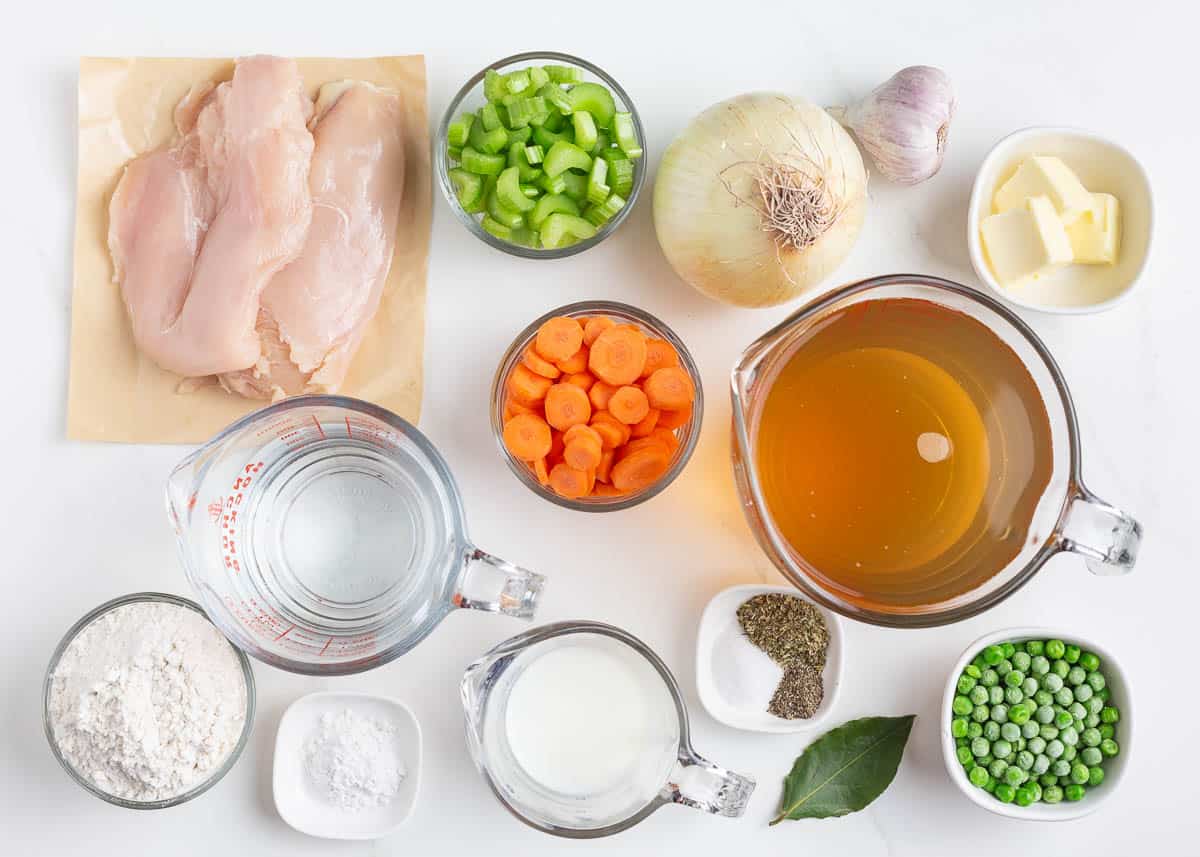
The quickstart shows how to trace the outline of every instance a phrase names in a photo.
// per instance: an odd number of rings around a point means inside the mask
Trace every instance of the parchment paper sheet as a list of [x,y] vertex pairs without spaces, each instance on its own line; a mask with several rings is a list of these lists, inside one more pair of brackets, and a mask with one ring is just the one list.
[[[82,58],[79,79],[79,152],[67,436],[71,439],[145,443],[190,443],[204,441],[234,419],[268,403],[232,395],[213,385],[190,393],[176,392],[180,377],[159,368],[136,348],[107,247],[108,203],[127,161],[162,144],[173,136],[172,112],[177,102],[196,81],[230,79],[233,59]],[[427,263],[431,222],[431,186],[424,58],[420,56],[353,59],[304,58],[297,61],[312,96],[323,82],[355,78],[400,91],[405,104],[406,177],[395,251],[379,311],[373,319],[340,392],[374,402],[416,423],[420,410]]]

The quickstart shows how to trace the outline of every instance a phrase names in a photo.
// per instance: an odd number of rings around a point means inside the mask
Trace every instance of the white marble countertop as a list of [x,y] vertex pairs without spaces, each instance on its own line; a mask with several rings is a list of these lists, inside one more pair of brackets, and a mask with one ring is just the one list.
[[[9,464],[0,509],[5,590],[0,606],[0,849],[6,854],[480,855],[695,853],[821,854],[1180,853],[1200,835],[1191,721],[1200,711],[1192,621],[1200,586],[1190,542],[1200,517],[1195,492],[1199,292],[1190,258],[1200,120],[1177,72],[1195,53],[1193,34],[1177,4],[1157,3],[807,3],[667,4],[606,2],[593,6],[454,3],[160,3],[29,3],[4,28],[6,203],[0,210],[6,274],[0,347],[9,394],[0,428]],[[975,169],[992,142],[1032,123],[1077,125],[1115,137],[1145,161],[1157,194],[1156,254],[1143,290],[1112,312],[1090,317],[1025,316],[1060,360],[1080,411],[1086,479],[1098,494],[1136,513],[1147,529],[1138,569],[1125,578],[1093,578],[1075,556],[1056,557],[1028,587],[983,616],[947,628],[903,633],[847,623],[845,683],[834,722],[868,714],[915,712],[919,716],[897,780],[868,810],[845,818],[767,827],[785,772],[811,736],[746,734],[713,722],[696,699],[693,652],[699,611],[714,592],[732,583],[775,579],[737,508],[729,461],[727,373],[742,348],[790,310],[740,311],[706,301],[673,275],[655,244],[648,191],[616,237],[579,258],[541,266],[499,254],[466,233],[435,193],[422,427],[458,474],[475,539],[486,549],[551,577],[539,619],[596,618],[626,627],[654,647],[678,675],[688,699],[697,750],[760,783],[745,818],[729,821],[670,806],[619,838],[575,844],[540,835],[518,824],[494,800],[466,754],[457,689],[463,666],[523,625],[503,617],[456,613],[418,650],[372,673],[338,680],[304,679],[256,664],[259,710],[251,745],[230,775],[203,798],[166,812],[136,813],[102,804],[69,781],[47,750],[39,716],[44,666],[62,632],[86,610],[115,595],[148,588],[188,594],[163,510],[162,485],[181,448],[80,444],[64,440],[75,156],[75,95],[78,55],[319,55],[426,54],[433,122],[466,76],[498,55],[544,46],[592,58],[626,85],[648,126],[650,166],[691,115],[718,99],[753,89],[795,90],[820,103],[841,103],[912,62],[943,66],[958,84],[959,108],[942,173],[913,190],[873,181],[867,221],[856,248],[828,285],[877,274],[914,270],[974,283],[964,239],[967,198]],[[660,315],[689,342],[702,369],[709,406],[697,455],[672,489],[634,512],[601,516],[575,515],[539,500],[515,481],[497,455],[484,413],[493,364],[514,333],[547,308],[589,296],[626,300]],[[1140,734],[1120,797],[1086,820],[1048,826],[1004,819],[968,803],[946,777],[937,740],[939,691],[962,647],[981,634],[1005,626],[1050,623],[1078,628],[1120,654],[1136,686]],[[424,726],[426,768],[416,811],[396,835],[375,844],[311,840],[285,826],[271,804],[270,774],[274,728],[288,702],[318,689],[355,689],[392,694],[410,705]]]

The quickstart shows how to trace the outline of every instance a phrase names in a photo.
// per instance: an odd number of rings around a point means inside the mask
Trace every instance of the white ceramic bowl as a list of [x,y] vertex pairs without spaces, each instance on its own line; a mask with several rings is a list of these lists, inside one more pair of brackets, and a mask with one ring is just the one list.
[[[391,698],[356,692],[318,692],[301,697],[291,704],[282,716],[277,731],[273,768],[273,790],[275,805],[282,819],[297,831],[316,837],[334,839],[363,840],[380,838],[392,832],[408,818],[415,803],[419,789],[422,758],[420,727],[413,713],[403,704]],[[396,724],[400,746],[407,773],[394,800],[386,806],[350,811],[333,806],[316,793],[304,768],[304,747],[314,732],[321,716],[327,712],[336,713],[348,708],[362,715],[388,720]]]
[[[1154,216],[1151,183],[1143,166],[1129,151],[1109,139],[1083,130],[1060,127],[1032,127],[1015,132],[999,141],[984,159],[973,186],[968,211],[968,243],[970,259],[979,279],[1004,300],[1019,307],[1052,313],[1081,314],[1107,310],[1129,295],[1142,277],[1150,254]],[[1067,265],[1028,289],[1010,290],[999,284],[984,253],[980,230],[983,219],[992,213],[992,199],[997,188],[1013,174],[1021,161],[1034,154],[1060,157],[1078,176],[1088,191],[1110,193],[1118,198],[1121,209],[1121,240],[1117,265]]]
[[[1019,627],[1000,630],[981,637],[968,646],[950,673],[944,689],[941,711],[940,733],[945,765],[951,779],[970,800],[993,813],[1022,820],[1045,821],[1066,821],[1091,814],[1112,797],[1122,781],[1132,748],[1133,720],[1132,692],[1127,674],[1109,650],[1089,639],[1063,629],[1031,627]],[[1026,807],[1003,803],[982,789],[971,784],[962,765],[957,759],[955,741],[950,732],[953,699],[956,694],[957,681],[963,670],[986,646],[996,643],[1024,641],[1031,639],[1058,639],[1096,654],[1101,660],[1100,670],[1105,676],[1110,694],[1110,703],[1119,709],[1120,717],[1115,736],[1120,748],[1118,755],[1104,762],[1105,779],[1100,786],[1089,788],[1083,799],[1077,802],[1064,801],[1057,804],[1036,803]]]
[[767,713],[767,707],[783,670],[764,653],[747,640],[736,618],[737,608],[749,598],[766,593],[778,593],[804,598],[794,587],[748,584],[727,588],[713,597],[703,612],[698,633],[696,662],[698,695],[704,707],[714,719],[739,729],[771,733],[792,733],[813,729],[824,722],[833,708],[840,688],[844,650],[842,628],[838,616],[820,605],[814,604],[824,619],[830,638],[823,675],[824,697],[814,716],[808,719],[786,720]]

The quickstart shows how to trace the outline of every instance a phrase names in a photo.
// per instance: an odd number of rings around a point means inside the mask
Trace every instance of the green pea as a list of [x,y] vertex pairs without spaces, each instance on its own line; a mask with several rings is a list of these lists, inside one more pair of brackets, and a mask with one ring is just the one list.
[[1018,737],[1013,744],[1016,751],[1023,751],[1026,747],[1026,739],[1023,737]]
[[964,673],[977,680],[981,677],[982,670],[980,666],[974,663],[973,663],[964,668]]
[[1025,723],[1021,724],[1021,735],[1023,739],[1031,740],[1039,736],[1040,727],[1034,720],[1027,720]]
[[1119,746],[1116,741],[1110,738],[1102,739],[1102,740],[1099,746],[1104,755],[1110,757],[1115,757],[1119,752]]
[[1063,755],[1066,746],[1058,739],[1054,739],[1047,742],[1045,751],[1047,756],[1053,760],[1057,759]]
[[1010,721],[999,727],[1000,735],[1005,741],[1014,742],[1020,737],[1020,727]]
[[1107,703],[1110,697],[1110,690],[1106,687],[1098,691],[1097,690],[1097,695],[1103,702]]
[[993,755],[998,759],[1006,759],[1012,752],[1012,744],[1004,739],[1000,739],[992,744],[991,749]]
[[968,739],[964,737],[959,738],[955,738],[956,747],[968,746]]
[[1086,728],[1080,736],[1083,744],[1087,747],[1093,748],[1098,747],[1102,739],[1099,730],[1095,728]]
[[982,788],[989,793],[994,793],[995,788],[997,784],[995,778],[989,776],[987,784]]
[[1009,766],[1006,761],[999,759],[995,759],[989,763],[988,768],[990,775],[1000,780]]
[[1004,684],[1008,687],[1013,688],[1019,688],[1025,677],[1025,673],[1018,669],[1014,668],[1003,675]]
[[952,710],[954,714],[962,716],[970,714],[974,707],[969,698],[965,696],[955,696],[952,703]]
[[1045,647],[1045,652],[1046,656],[1052,659],[1063,658],[1066,649],[1063,641],[1057,639],[1053,639],[1046,642]]
[[1102,739],[1112,739],[1115,734],[1115,727],[1111,724],[1101,724],[1099,727],[1099,731]]
[[1079,658],[1079,665],[1089,672],[1093,672],[1099,669],[1100,665],[1100,658],[1092,652],[1082,652]]
[[1062,801],[1064,794],[1063,789],[1056,785],[1050,785],[1044,788],[1042,800],[1048,804],[1056,804]]
[[1035,640],[1030,640],[1025,643],[1025,651],[1032,656],[1038,656],[1043,654],[1044,650],[1044,645],[1043,641]]
[[970,771],[968,775],[969,781],[974,785],[981,788],[986,785],[990,775],[985,767],[977,766]]
[[968,722],[965,717],[961,717],[952,719],[951,726],[951,733],[953,738],[965,738],[967,735]]
[[996,686],[1000,680],[998,673],[990,667],[984,669],[979,680],[979,683],[986,687]]
[[1098,696],[1094,696],[1086,701],[1085,705],[1089,713],[1098,716],[1104,707],[1104,702]]
[[1067,683],[1072,686],[1077,686],[1084,683],[1086,679],[1086,671],[1079,666],[1075,666],[1070,669],[1066,678]]
[[974,721],[981,723],[987,721],[990,716],[990,708],[986,705],[982,704],[974,707],[971,716]]
[[1089,778],[1089,771],[1088,766],[1079,761],[1072,765],[1070,776],[1072,782],[1079,784],[1085,784]]
[[982,655],[984,662],[990,666],[997,664],[1005,658],[1002,648],[998,645],[988,645],[983,651]]
[[1031,659],[1030,671],[1033,675],[1041,677],[1047,674],[1050,669],[1050,662],[1045,656],[1038,654]]
[[988,688],[981,685],[977,685],[969,691],[968,697],[974,705],[978,705],[987,703],[989,699],[989,695]]
[[1006,783],[999,783],[996,787],[994,793],[997,799],[1004,803],[1011,803],[1015,798],[1015,789]]
[[1027,750],[1024,750],[1017,753],[1015,761],[1016,766],[1021,769],[1027,771],[1032,769],[1035,759],[1035,755]]
[[1060,759],[1053,762],[1051,768],[1051,772],[1060,778],[1069,776],[1071,765],[1070,761]]
[[1004,701],[1011,705],[1015,705],[1022,702],[1025,698],[1022,690],[1018,687],[1007,687],[1004,691]]
[[1065,729],[1073,725],[1073,718],[1069,712],[1064,710],[1059,710],[1055,715],[1055,719],[1054,723],[1060,730]]
[[1018,766],[1014,765],[1010,765],[1005,771],[1004,776],[1005,783],[1015,787],[1024,783],[1028,778],[1028,774]]
[[1038,680],[1032,676],[1028,676],[1022,683],[1021,690],[1025,697],[1031,697],[1036,694],[1040,687]]
[[1050,673],[1043,678],[1041,682],[1042,689],[1052,694],[1062,689],[1064,685],[1063,678],[1054,673]]
[[1057,659],[1052,662],[1051,666],[1051,670],[1053,674],[1057,675],[1061,678],[1065,679],[1069,672],[1070,666],[1065,660]]
[[961,765],[966,765],[969,763],[973,763],[974,758],[970,747],[964,747],[966,746],[956,748],[956,756]]
[[1027,653],[1023,651],[1017,651],[1010,657],[1015,670],[1024,672],[1028,671],[1031,661],[1031,656]]
[[1069,688],[1065,686],[1055,693],[1055,700],[1058,705],[1065,707],[1070,705],[1074,700],[1074,694]]
[[991,719],[999,723],[1007,722],[1008,718],[1008,707],[1003,704],[997,704],[992,707],[991,712]]
[[1109,724],[1114,724],[1119,722],[1120,716],[1117,708],[1110,706],[1105,706],[1100,713],[1102,723]]
[[1085,747],[1079,754],[1079,758],[1082,763],[1090,767],[1098,766],[1103,762],[1103,753],[1096,747]]
[[1074,802],[1082,800],[1086,792],[1085,786],[1078,784],[1071,784],[1064,789],[1064,793],[1066,800]]
[[1017,790],[1015,797],[1015,803],[1019,806],[1025,807],[1030,805],[1035,802],[1035,796],[1033,790],[1025,786],[1023,786]]
[[1000,724],[990,720],[983,725],[983,737],[989,741],[993,741],[997,740],[1001,737],[1002,731]]
[[972,660],[971,664],[978,669],[982,670],[986,665],[981,653],[975,656]]
[[1067,644],[1065,648],[1065,652],[1063,658],[1070,664],[1076,664],[1081,656],[1081,650],[1079,646]]
[[1013,669],[1010,660],[1004,659],[995,665],[994,668],[998,675],[1002,678]]
[[1009,708],[1008,715],[1009,721],[1018,725],[1022,725],[1030,719],[1032,712],[1030,708],[1023,703],[1018,703]]
[[982,724],[972,720],[967,723],[967,728],[966,737],[969,739],[973,739],[981,736],[983,731]]
[[1038,753],[1035,757],[1032,769],[1032,772],[1037,775],[1044,775],[1049,769],[1051,763],[1049,758],[1043,753]]
[[1026,784],[1026,786],[1032,793],[1034,802],[1040,801],[1043,793],[1042,787],[1035,778],[1031,778]]
[[1040,727],[1039,734],[1044,740],[1049,741],[1056,739],[1058,736],[1059,732],[1058,728],[1051,724],[1045,724]]
[[1041,754],[1044,752],[1047,742],[1039,736],[1035,736],[1028,739],[1028,749],[1036,755]]
[[1087,710],[1083,704],[1077,701],[1077,702],[1071,704],[1068,710],[1069,712],[1075,720],[1081,720],[1087,716]]
[[1082,683],[1075,687],[1073,692],[1077,703],[1082,703],[1094,698],[1094,691],[1088,683]]
[[1048,704],[1043,704],[1038,707],[1035,713],[1036,720],[1041,724],[1049,724],[1053,722],[1055,713],[1052,707]]
[[1089,769],[1089,780],[1088,785],[1092,787],[1098,786],[1103,782],[1105,775],[1104,770],[1098,766],[1094,766]]
[[1100,726],[1100,718],[1098,714],[1089,714],[1084,720],[1085,728],[1094,728]]
[[1055,786],[1058,784],[1058,779],[1055,775],[1047,773],[1042,775],[1039,779],[1040,784],[1045,788]]
[[1088,674],[1087,683],[1090,688],[1097,693],[1104,691],[1106,687],[1106,680],[1103,674],[1096,672]]
[[1016,646],[1011,642],[1006,642],[1001,644],[1000,643],[1004,657],[1010,659],[1016,653]]
[[1068,744],[1064,744],[1064,750],[1062,759],[1069,762],[1074,761],[1077,755],[1077,749],[1076,745]]
[[1005,689],[1000,686],[995,686],[988,689],[989,691],[989,702],[994,705],[1002,703],[1004,700],[1004,693]]
[[981,737],[972,740],[969,749],[970,755],[976,758],[987,755],[990,751],[991,747],[990,742],[985,738]]
[[985,767],[989,767],[994,761],[994,757],[989,754],[984,756],[976,758],[976,763]]

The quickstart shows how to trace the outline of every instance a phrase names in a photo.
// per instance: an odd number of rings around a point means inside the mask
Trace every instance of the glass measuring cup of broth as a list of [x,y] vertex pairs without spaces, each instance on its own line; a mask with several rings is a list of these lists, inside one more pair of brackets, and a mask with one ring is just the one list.
[[340,396],[307,396],[283,400],[236,421],[181,462],[168,479],[167,500],[185,571],[209,617],[241,649],[265,662],[293,672],[318,675],[354,674],[390,661],[417,645],[455,608],[469,608],[531,619],[545,579],[477,549],[468,539],[460,494],[445,460],[415,427],[382,407]]
[[642,641],[618,628],[597,622],[571,621],[538,627],[501,643],[467,669],[461,687],[470,752],[498,800],[518,819],[541,831],[569,838],[591,838],[615,834],[637,823],[662,806],[673,803],[728,817],[741,817],[756,783],[701,758],[690,746],[688,718],[679,687],[663,662]]
[[1017,316],[987,295],[950,281],[917,275],[894,275],[853,283],[805,306],[750,346],[733,372],[733,464],[741,502],[757,540],[780,571],[809,596],[846,616],[880,625],[918,628],[955,622],[993,606],[1028,581],[1052,555],[1064,551],[1079,553],[1095,574],[1121,574],[1133,568],[1142,528],[1129,516],[1094,496],[1082,483],[1077,419],[1064,378],[1043,343]]

